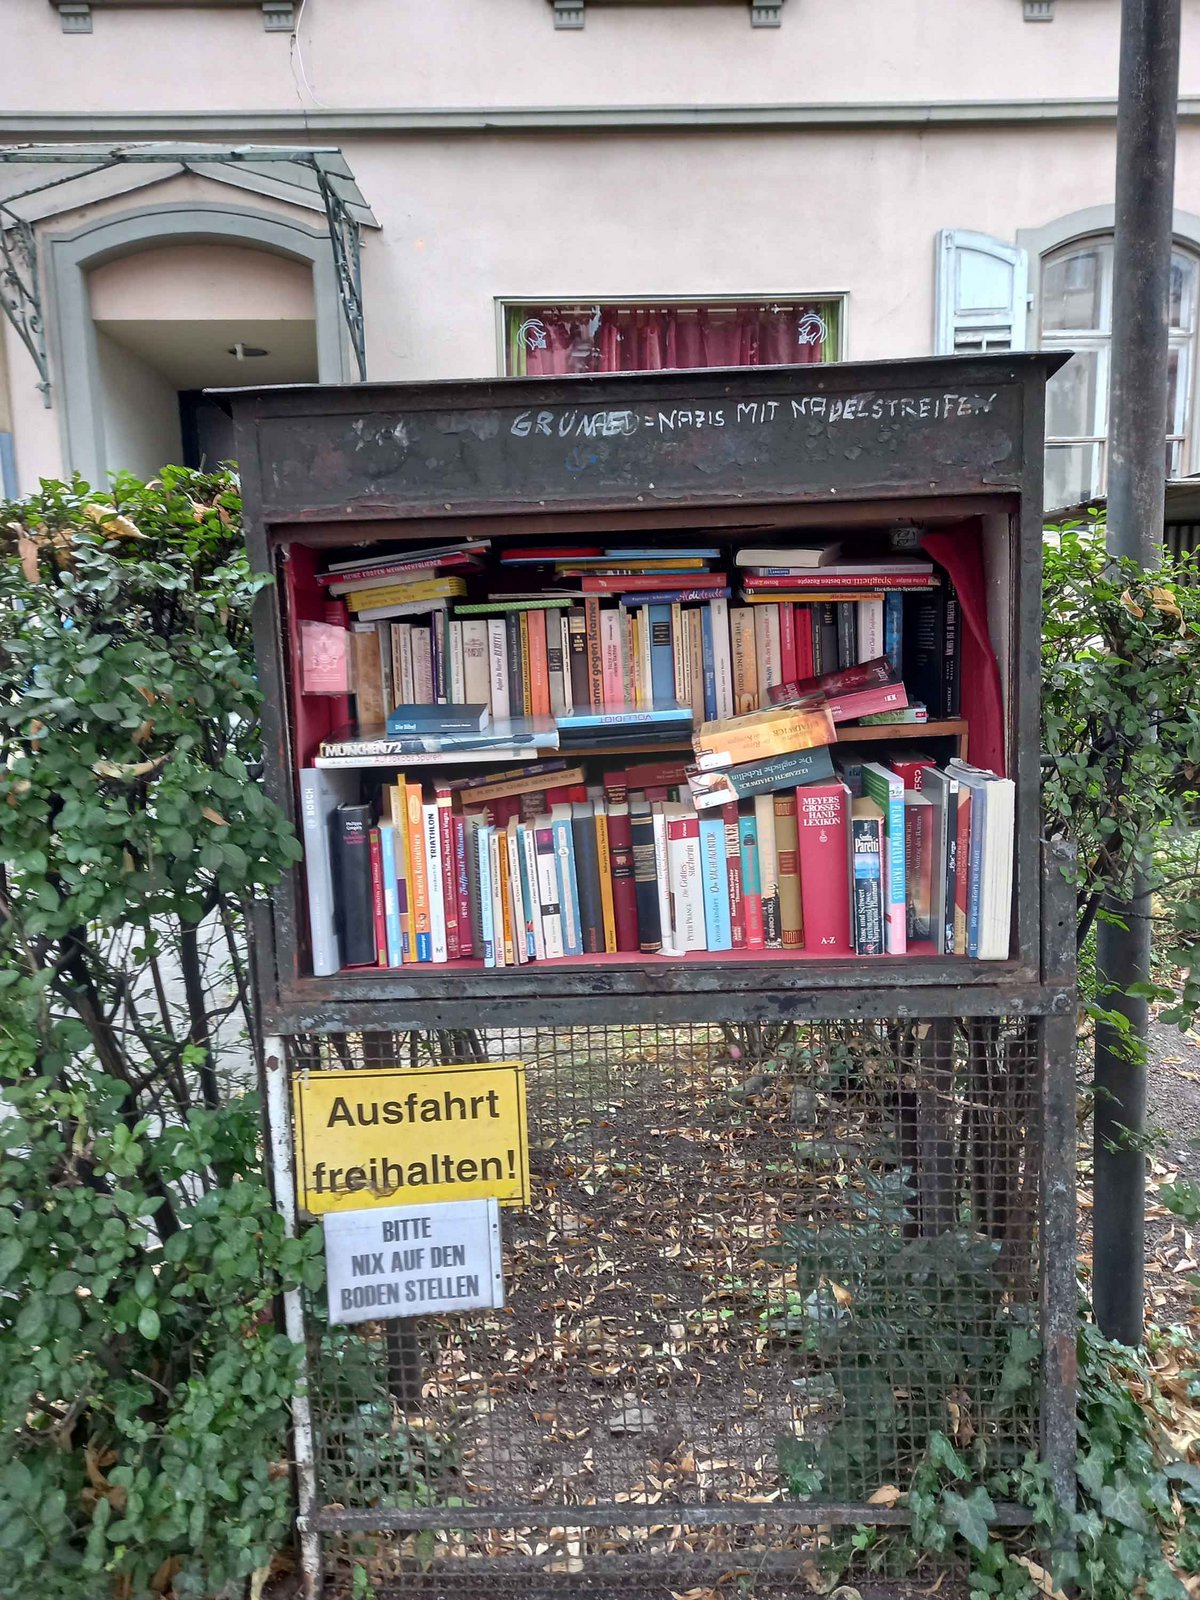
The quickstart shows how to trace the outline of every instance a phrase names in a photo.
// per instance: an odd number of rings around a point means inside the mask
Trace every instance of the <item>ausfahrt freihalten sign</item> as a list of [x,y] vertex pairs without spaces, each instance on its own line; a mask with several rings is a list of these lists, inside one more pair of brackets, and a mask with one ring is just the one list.
[[292,1082],[298,1204],[311,1214],[418,1203],[487,1198],[510,1204],[528,1204],[529,1190],[524,1064],[515,1060],[418,1068],[323,1071],[299,1074]]
[[329,1213],[323,1218],[330,1322],[345,1323],[447,1313],[504,1305],[498,1202],[493,1198]]

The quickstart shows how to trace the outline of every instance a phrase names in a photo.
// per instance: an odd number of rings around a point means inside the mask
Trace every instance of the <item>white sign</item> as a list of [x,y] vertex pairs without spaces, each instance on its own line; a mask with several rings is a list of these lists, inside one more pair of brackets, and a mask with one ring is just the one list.
[[493,1197],[402,1207],[329,1212],[323,1217],[330,1317],[332,1324],[419,1316],[504,1305],[498,1202]]

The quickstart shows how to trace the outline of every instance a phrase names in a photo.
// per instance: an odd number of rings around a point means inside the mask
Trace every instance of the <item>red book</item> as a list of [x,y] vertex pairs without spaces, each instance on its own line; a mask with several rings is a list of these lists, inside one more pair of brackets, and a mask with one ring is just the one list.
[[924,796],[906,785],[905,808],[906,929],[909,941],[927,940],[933,937],[932,909],[933,895],[932,866],[932,803]]
[[926,589],[937,586],[940,581],[937,577],[926,573],[873,573],[868,570],[852,573],[819,568],[784,576],[747,576],[742,585],[746,593],[774,590],[828,592],[850,589],[882,590],[891,589]]
[[810,952],[841,956],[853,954],[850,918],[850,852],[849,829],[850,796],[848,787],[840,782],[798,787],[796,791],[800,877],[805,947]]
[[584,803],[588,798],[586,785],[561,785],[556,787],[550,788],[546,790],[546,812],[554,805],[566,803]]
[[677,590],[684,587],[690,590],[728,588],[728,576],[723,573],[689,572],[685,574],[665,574],[589,575],[580,580],[583,594],[619,594]]
[[953,954],[966,956],[968,947],[967,938],[970,867],[971,792],[966,786],[960,784],[958,798],[956,836],[957,840],[955,895],[953,920],[954,938]]
[[725,838],[727,879],[731,927],[731,946],[735,951],[746,948],[746,918],[743,900],[743,894],[738,805],[735,800],[722,807],[722,816]]
[[811,678],[814,672],[811,612],[809,606],[796,604],[791,606],[796,657],[796,677],[798,681],[804,681]]
[[624,776],[626,790],[644,789],[648,787],[661,788],[679,787],[687,783],[687,763],[677,761],[635,764],[625,769]]
[[376,585],[383,580],[453,568],[478,568],[481,564],[477,557],[468,552],[451,552],[440,556],[430,555],[414,560],[397,559],[384,561],[372,566],[350,571],[335,571],[318,574],[316,581],[323,587],[339,586],[345,592]]
[[919,752],[907,752],[902,756],[889,756],[887,764],[903,781],[905,789],[920,793],[923,787],[922,776],[924,769],[937,767],[937,763],[926,755]]
[[[550,716],[549,672],[547,646],[547,619],[545,611],[534,611],[522,614],[522,623],[527,626],[528,640],[530,707],[532,715]],[[558,621],[555,615],[554,625],[558,628]]]
[[827,703],[833,722],[839,724],[865,716],[905,708],[908,704],[907,694],[903,682],[853,691],[830,697]]
[[780,634],[780,664],[782,681],[786,683],[798,676],[796,668],[796,643],[793,605],[789,603],[781,603],[778,607]]
[[862,689],[896,684],[901,681],[888,656],[881,656],[867,662],[773,686],[770,691],[771,704],[786,704],[814,693],[832,696]]
[[604,676],[601,628],[601,611],[599,599],[589,596],[584,603],[589,702],[591,711],[600,713],[605,710]]
[[473,937],[471,917],[469,880],[467,858],[466,819],[461,814],[454,814],[451,819],[454,845],[453,869],[457,907],[457,918],[459,953],[462,958],[473,955]]
[[532,546],[528,547],[516,546],[505,548],[500,557],[501,564],[531,562],[566,562],[576,559],[602,556],[605,552],[601,547],[578,545],[549,545],[544,547]]
[[454,836],[452,806],[452,794],[448,786],[439,784],[435,788],[435,799],[437,808],[442,869],[440,886],[431,885],[431,893],[440,892],[443,900],[447,955],[448,960],[458,959],[461,954],[458,921],[458,900],[454,851]]
[[[297,685],[303,682],[300,632],[297,624],[302,619],[332,623],[339,614],[344,620],[347,614],[344,602],[334,602],[335,612],[315,581],[315,569],[318,552],[311,547],[295,544],[289,547],[289,559],[283,563],[283,581],[286,612],[291,621],[287,637],[291,682]],[[294,697],[293,751],[298,766],[310,765],[320,743],[351,722],[349,695],[298,695]]]
[[614,919],[616,930],[616,950],[621,951],[635,951],[639,949],[639,930],[630,815],[627,801],[608,801],[607,809],[609,853],[611,868]]
[[377,826],[370,829],[369,838],[372,902],[377,960],[379,966],[384,967],[388,966],[388,951],[380,834]]

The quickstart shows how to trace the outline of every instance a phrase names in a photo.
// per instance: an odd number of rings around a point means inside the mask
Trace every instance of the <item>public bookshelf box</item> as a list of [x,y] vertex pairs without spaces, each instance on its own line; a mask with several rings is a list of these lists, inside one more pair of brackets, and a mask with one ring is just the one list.
[[[266,1026],[273,1032],[517,1023],[701,1020],[793,1014],[942,1015],[1011,1011],[1041,987],[1042,899],[1039,841],[1039,698],[1044,390],[1062,354],[1004,355],[875,363],[528,379],[228,391],[221,398],[233,414],[251,562],[276,580],[258,596],[255,627],[268,793],[291,819],[298,818],[298,772],[333,729],[335,701],[299,693],[291,641],[299,621],[322,615],[315,574],[326,561],[470,536],[524,543],[542,537],[653,542],[701,532],[715,543],[768,545],[909,525],[978,551],[977,625],[985,627],[1000,673],[1000,724],[987,732],[1017,790],[1010,958],[982,963],[958,955],[822,959],[795,952],[591,956],[496,970],[475,961],[310,974],[303,867],[290,874],[258,913],[256,946]],[[940,753],[983,757],[968,720],[915,731]],[[897,744],[897,728],[854,730],[861,747]],[[618,735],[600,753],[622,754]]]

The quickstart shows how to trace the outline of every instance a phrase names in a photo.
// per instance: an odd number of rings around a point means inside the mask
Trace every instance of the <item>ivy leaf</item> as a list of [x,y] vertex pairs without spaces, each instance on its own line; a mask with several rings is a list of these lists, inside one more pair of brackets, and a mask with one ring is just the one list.
[[160,1321],[159,1314],[152,1307],[144,1306],[139,1312],[137,1323],[139,1333],[147,1340],[154,1340],[158,1338],[160,1330]]
[[1148,1520],[1138,1492],[1126,1474],[1119,1468],[1114,1472],[1112,1482],[1102,1485],[1098,1497],[1101,1512],[1106,1517],[1136,1531],[1147,1532],[1149,1527]]
[[944,1491],[941,1497],[942,1518],[974,1549],[981,1552],[987,1548],[989,1540],[988,1524],[995,1516],[994,1505],[983,1486],[978,1486],[966,1498],[951,1490]]

